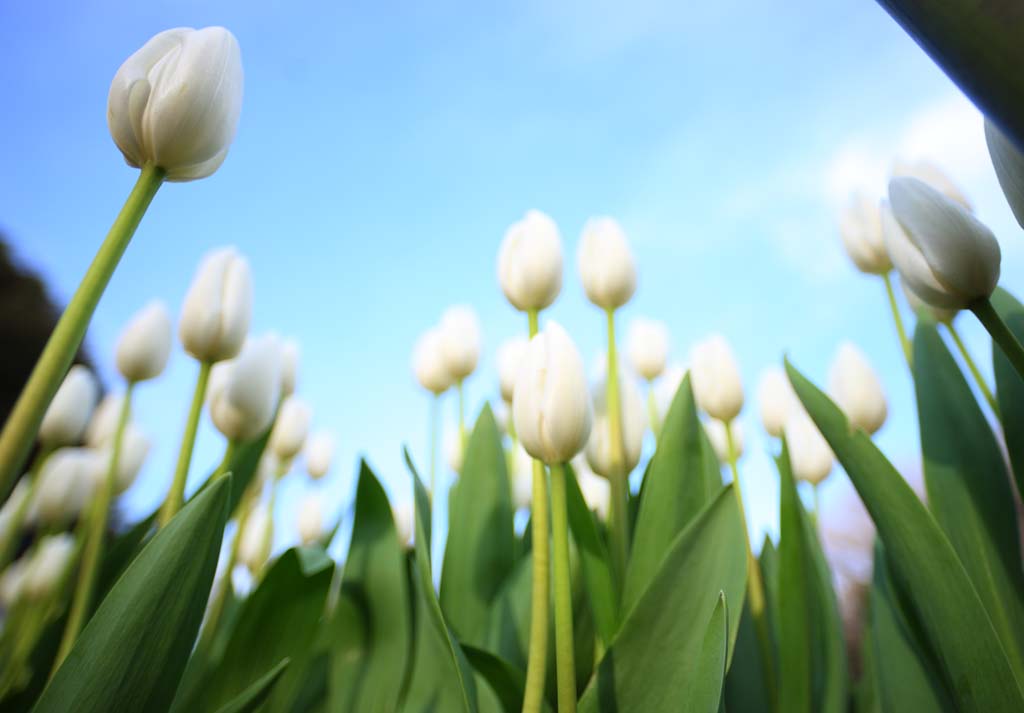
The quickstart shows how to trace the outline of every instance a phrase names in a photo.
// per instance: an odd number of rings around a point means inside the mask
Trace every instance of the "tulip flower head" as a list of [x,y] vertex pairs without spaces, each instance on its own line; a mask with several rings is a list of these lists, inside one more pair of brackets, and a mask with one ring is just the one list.
[[22,512],[31,491],[31,485],[28,478],[22,478],[5,501],[0,507],[0,542],[8,542],[17,534],[16,529],[20,527],[22,523],[17,514]]
[[271,425],[280,392],[280,343],[276,336],[269,334],[248,340],[238,359],[216,366],[211,375],[208,396],[211,417],[216,427],[230,440],[241,441],[251,440],[264,433]]
[[163,168],[169,181],[190,181],[211,175],[223,163],[236,132],[242,103],[243,73],[239,46],[233,34],[220,26],[200,29],[178,28],[158,33],[123,63],[113,79],[108,98],[107,118],[111,135],[129,165],[140,168],[148,163]]
[[315,480],[321,479],[329,472],[334,455],[336,444],[335,437],[327,430],[318,430],[310,435],[306,442],[305,451],[306,469],[311,478]]
[[1001,254],[999,245],[991,231],[960,205],[920,180],[912,178],[896,178],[889,183],[891,215],[883,210],[883,227],[887,246],[894,264],[907,286],[928,304],[945,309],[962,309],[979,299],[987,299],[996,287],[1000,273]]
[[442,340],[440,328],[432,328],[421,336],[414,347],[412,364],[415,377],[421,386],[435,395],[445,392],[453,385],[454,379],[449,369],[442,350]]
[[933,163],[926,160],[908,161],[896,159],[891,172],[891,178],[914,178],[926,184],[943,195],[950,200],[957,203],[969,212],[973,211],[971,203],[963,192],[949,176]]
[[763,372],[757,391],[757,397],[761,419],[766,432],[770,435],[778,438],[782,437],[786,421],[790,413],[801,406],[784,371],[778,367],[771,367]]
[[578,266],[585,293],[591,302],[602,309],[614,310],[627,303],[635,292],[637,280],[637,272],[635,262],[625,234],[618,222],[610,217],[591,218],[584,227],[578,251]]
[[692,351],[691,366],[691,379],[695,398],[698,406],[713,418],[726,422],[732,421],[742,410],[744,399],[742,383],[738,367],[732,351],[726,339],[720,335],[713,335],[695,346]]
[[77,364],[72,366],[47,409],[44,415],[38,434],[39,441],[46,447],[53,448],[78,444],[82,439],[98,399],[99,387],[93,374],[87,367]]
[[282,397],[286,397],[292,395],[295,391],[298,379],[298,375],[300,358],[300,348],[297,342],[293,339],[287,339],[283,341],[281,349],[282,366],[281,377],[281,389]]
[[262,502],[255,505],[249,514],[239,535],[240,539],[238,545],[238,561],[243,565],[254,575],[258,573],[268,560],[271,548],[273,535],[273,521],[269,506]]
[[682,364],[674,364],[667,367],[661,377],[654,385],[654,398],[660,422],[664,422],[673,401],[687,373],[687,367]]
[[887,251],[882,231],[879,203],[865,194],[858,192],[851,199],[841,217],[840,224],[840,233],[845,250],[858,269],[865,273],[882,275],[888,273],[893,267]]
[[301,501],[297,515],[297,527],[301,543],[308,546],[314,544],[323,536],[322,525],[322,511],[319,497],[310,494]]
[[179,336],[186,351],[197,360],[212,363],[235,357],[239,354],[248,333],[252,308],[252,285],[249,263],[235,248],[228,247],[210,252],[204,257],[185,297],[179,327]]
[[464,463],[464,450],[461,435],[455,430],[450,430],[446,432],[444,443],[444,451],[449,467],[453,473],[460,474]]
[[884,391],[877,375],[865,356],[856,346],[849,342],[844,342],[839,348],[832,365],[829,378],[829,391],[833,399],[846,415],[851,424],[871,435],[878,431],[885,422],[887,415],[887,405]]
[[562,282],[563,260],[560,235],[557,226],[549,216],[537,210],[531,210],[507,230],[499,250],[498,265],[498,279],[505,296],[514,307],[520,311],[541,310],[551,305],[561,290]]
[[524,358],[528,344],[528,339],[521,337],[515,337],[505,341],[500,347],[497,354],[497,360],[501,395],[504,402],[509,404],[513,403],[513,396],[515,381]]
[[1018,223],[1024,228],[1024,155],[990,120],[985,119],[985,136],[991,160],[1003,193]]
[[[704,427],[710,441],[718,459],[722,463],[730,463],[728,436],[725,424],[717,419],[710,419],[704,423]],[[744,434],[741,421],[733,421],[731,428],[736,460],[742,457],[744,450]]]
[[453,381],[457,383],[469,376],[476,369],[481,349],[481,333],[479,321],[475,312],[471,307],[464,305],[457,305],[447,309],[442,316],[439,327],[442,360]]
[[393,506],[392,511],[398,540],[401,545],[408,546],[413,542],[415,533],[415,513],[413,504],[409,501],[405,501]]
[[91,448],[97,448],[106,444],[114,437],[124,398],[124,394],[107,393],[93,412],[84,434],[84,444]]
[[74,536],[68,533],[42,537],[32,557],[24,574],[22,593],[29,599],[36,602],[46,600],[60,586],[70,565],[76,549]]
[[92,500],[101,479],[105,477],[109,461],[99,451],[83,448],[61,448],[48,457],[41,468],[33,505],[36,520],[42,525],[57,528],[64,527],[75,520]]
[[170,315],[164,303],[156,300],[147,305],[133,317],[120,336],[116,349],[116,358],[117,368],[128,382],[137,382],[155,378],[163,372],[170,354],[173,328]]
[[829,445],[807,413],[801,408],[793,411],[787,420],[785,428],[785,437],[789,452],[790,461],[794,477],[815,485],[823,481],[831,473],[834,463],[834,455]]
[[[114,494],[120,494],[127,490],[135,481],[147,457],[151,447],[151,441],[137,425],[128,422],[122,435],[121,449],[119,454],[114,483]],[[112,455],[112,441],[107,441],[97,450],[102,456],[101,462],[108,464]],[[104,469],[104,478],[107,473]]]
[[577,348],[566,331],[555,322],[549,322],[544,330],[530,340],[525,357],[515,383],[513,409],[513,417],[516,431],[523,446],[531,456],[549,464],[567,463],[585,446],[590,435],[592,420],[591,401],[582,359]]
[[299,397],[293,395],[283,400],[267,445],[281,463],[288,463],[301,452],[307,437],[312,416],[311,408]]
[[572,466],[585,502],[588,508],[595,513],[602,520],[607,521],[610,507],[611,491],[610,481],[591,470],[585,458],[578,457],[573,460]]
[[916,315],[925,314],[939,323],[950,324],[959,312],[959,309],[947,309],[935,307],[926,303],[912,291],[901,278],[900,283],[904,295],[912,312]]
[[10,611],[13,606],[21,600],[24,593],[25,578],[31,561],[30,556],[26,555],[9,564],[0,574],[0,604],[6,611]]
[[649,382],[659,377],[666,368],[669,346],[669,339],[668,330],[663,322],[643,318],[632,321],[627,336],[627,352],[630,363],[633,369],[640,377]]
[[[624,473],[629,474],[638,464],[642,453],[643,441],[647,426],[647,416],[642,397],[634,379],[620,371],[619,380],[620,405],[622,432],[622,452]],[[610,478],[616,475],[616,467],[613,461],[608,408],[607,407],[607,381],[605,380],[594,385],[591,391],[591,399],[593,407],[593,425],[585,451],[586,461],[592,471],[602,477]]]

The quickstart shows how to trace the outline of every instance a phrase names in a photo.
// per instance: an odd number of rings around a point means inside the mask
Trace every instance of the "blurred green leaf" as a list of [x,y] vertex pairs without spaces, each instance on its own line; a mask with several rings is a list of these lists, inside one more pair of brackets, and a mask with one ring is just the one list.
[[246,690],[217,710],[216,713],[254,713],[262,707],[267,700],[275,685],[288,667],[290,660],[286,658],[265,674],[253,682]]
[[[992,356],[996,387],[996,394],[1003,430],[1003,434],[1019,493],[1024,493],[1024,381],[1000,348],[993,343]],[[1024,341],[1024,306],[1009,293],[1001,288],[997,288],[991,298],[991,302],[1010,330],[1018,340]]]
[[787,372],[799,398],[827,440],[855,486],[877,527],[892,563],[892,573],[898,584],[909,595],[929,645],[940,664],[941,672],[961,709],[967,711],[1024,710],[1024,697],[982,603],[957,555],[935,520],[899,474],[863,432],[851,428],[842,412],[818,389],[787,362]]
[[675,539],[650,583],[624,621],[583,694],[579,708],[581,713],[596,711],[634,710],[655,713],[680,710],[685,706],[702,673],[700,662],[709,622],[723,592],[727,601],[737,602],[735,610],[728,612],[729,642],[734,640],[745,593],[746,577],[746,548],[740,514],[729,485],[721,491]]
[[495,693],[505,713],[519,713],[522,708],[525,683],[525,673],[489,651],[464,644],[463,648],[466,658],[476,673],[481,675]]
[[71,711],[105,713],[111,711],[158,713],[168,710],[187,661],[203,615],[217,563],[226,516],[231,477],[216,482],[207,491],[187,504],[147,545],[111,589],[34,707],[36,713]]
[[725,708],[730,711],[742,711],[746,713],[771,713],[770,702],[766,693],[766,686],[755,626],[749,606],[746,602],[740,622],[731,663],[725,680],[724,697]]
[[914,336],[914,369],[924,466],[929,508],[949,539],[969,575],[1018,677],[1024,675],[1024,571],[1021,566],[1020,540],[1013,490],[1001,451],[990,426],[964,377],[934,326],[919,323]]
[[529,640],[532,586],[532,570],[533,564],[532,553],[528,553],[518,560],[512,574],[505,581],[491,608],[485,649],[495,653],[515,667],[525,670],[527,663]]
[[688,694],[681,710],[694,713],[715,713],[719,710],[722,700],[724,679],[726,671],[728,647],[728,609],[724,592],[720,592],[718,600],[708,623],[698,661],[694,686]]

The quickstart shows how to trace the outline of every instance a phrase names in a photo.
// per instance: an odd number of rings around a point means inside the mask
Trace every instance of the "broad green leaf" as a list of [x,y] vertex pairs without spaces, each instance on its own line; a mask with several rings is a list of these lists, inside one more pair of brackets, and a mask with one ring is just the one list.
[[515,667],[525,670],[527,663],[529,640],[531,605],[533,560],[532,553],[528,553],[517,561],[515,568],[503,585],[491,608],[487,639],[486,650],[493,652]]
[[622,610],[627,612],[639,598],[659,568],[668,550],[678,535],[719,491],[708,489],[708,473],[704,450],[705,437],[703,427],[699,421],[688,373],[676,393],[661,430],[655,451],[644,479],[622,602]]
[[697,673],[694,686],[688,693],[681,710],[694,713],[715,713],[719,710],[722,700],[724,679],[726,671],[728,644],[728,612],[726,598],[724,592],[720,592],[719,597],[707,626],[703,643],[697,664]]
[[740,622],[731,664],[726,677],[724,690],[725,706],[728,711],[741,711],[745,713],[771,713],[771,709],[765,681],[758,639],[753,619],[747,602]]
[[970,388],[934,326],[918,323],[914,339],[914,371],[929,508],[959,556],[1018,676],[1024,675],[1024,581],[1016,510],[1011,482],[997,441]]
[[675,539],[650,583],[626,617],[582,696],[579,707],[581,713],[616,711],[676,712],[683,709],[702,672],[699,664],[710,619],[723,591],[727,601],[737,603],[728,613],[728,642],[734,641],[745,592],[746,578],[746,547],[740,513],[729,485],[705,507]]
[[[342,598],[350,601],[349,616],[332,624],[337,642],[346,646],[345,656],[334,654],[329,684],[330,709],[354,712],[393,710],[397,707],[412,642],[407,569],[403,546],[398,539],[387,494],[364,461],[360,469],[351,542],[342,577]],[[356,611],[365,627],[358,638],[363,645],[351,651],[345,639],[352,634],[352,616]]]
[[486,650],[463,644],[463,648],[466,658],[476,673],[484,679],[496,695],[505,713],[519,713],[522,708],[525,683],[525,673],[501,658]]
[[[1024,381],[1000,348],[993,344],[992,354],[996,388],[996,394],[1005,441],[1019,493],[1024,493]],[[991,302],[1010,330],[1018,340],[1024,341],[1024,305],[1002,288],[997,288],[991,298]]]
[[861,651],[861,663],[862,669],[860,678],[855,686],[852,713],[884,713],[879,693],[878,668],[876,660],[873,630],[870,625],[866,625],[862,628]]
[[255,681],[244,691],[235,698],[218,709],[216,713],[254,713],[262,707],[267,700],[281,676],[290,664],[290,660],[286,658],[273,668]]
[[817,711],[824,713],[845,713],[848,707],[848,700],[850,692],[849,665],[843,626],[838,603],[832,584],[832,572],[826,560],[814,526],[805,511],[800,511],[804,521],[805,543],[812,567],[812,587],[814,607],[812,625],[815,659],[813,688]]
[[515,560],[515,545],[511,496],[506,468],[506,460],[499,431],[489,406],[485,406],[468,441],[461,475],[451,490],[448,539],[446,544],[440,586],[440,603],[446,619],[462,641],[476,645],[484,645],[489,610],[504,580],[511,573]]
[[33,709],[37,713],[73,711],[80,713],[118,711],[129,713],[159,713],[169,708],[200,625],[216,567],[226,516],[231,477],[219,481],[185,506],[150,542],[131,563],[104,599]]
[[[271,429],[268,429],[263,435],[252,441],[243,444],[236,450],[225,471],[226,474],[231,474],[231,492],[229,498],[229,515],[233,515],[243,495],[255,476],[261,459],[269,439]],[[190,499],[194,498],[215,482],[212,472],[203,482]],[[150,517],[154,519],[158,513],[154,512]]]
[[961,709],[967,711],[1024,710],[1024,697],[982,603],[954,549],[935,520],[895,469],[862,431],[852,429],[842,412],[818,389],[787,363],[789,377],[800,400],[827,440],[852,481],[876,525],[892,564],[892,573],[897,585],[907,593],[917,614],[924,634],[939,663],[941,672]]

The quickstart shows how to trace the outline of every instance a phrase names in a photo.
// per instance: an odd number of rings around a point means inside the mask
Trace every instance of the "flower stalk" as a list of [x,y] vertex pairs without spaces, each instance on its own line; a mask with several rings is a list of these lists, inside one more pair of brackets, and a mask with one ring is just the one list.
[[612,556],[620,586],[624,578],[628,553],[629,514],[628,509],[628,480],[624,468],[622,419],[620,399],[618,360],[616,347],[614,309],[610,308],[606,310],[607,320],[607,376],[606,381],[610,455],[614,471],[610,478],[612,507],[611,524]]
[[565,468],[563,464],[551,465],[551,499],[553,547],[554,551],[553,563],[555,602],[555,638],[558,711],[572,713],[576,710],[576,692],[572,600],[569,555],[569,543]]
[[903,353],[908,366],[912,368],[913,356],[912,349],[897,303],[890,272],[886,272],[881,275],[885,285],[889,303]]
[[1011,363],[1020,376],[1024,379],[1024,348],[1009,329],[1006,324],[996,311],[990,300],[986,298],[974,302],[969,305],[969,309],[973,312]]
[[183,504],[185,487],[205,396],[213,363],[204,361],[200,363],[200,368],[180,449],[174,476],[169,493],[160,511],[159,522],[160,527],[164,527],[177,512]]
[[953,341],[965,362],[981,392],[994,414],[998,417],[1000,413],[997,401],[993,393],[986,382],[975,362],[970,354],[956,329],[951,321],[946,324]]

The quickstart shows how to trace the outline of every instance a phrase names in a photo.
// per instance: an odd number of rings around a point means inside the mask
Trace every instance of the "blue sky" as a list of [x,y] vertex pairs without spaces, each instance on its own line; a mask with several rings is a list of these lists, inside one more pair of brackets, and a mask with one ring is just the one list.
[[[878,440],[898,466],[916,468],[917,437],[912,392],[879,281],[856,273],[840,249],[835,216],[849,190],[861,184],[880,193],[892,157],[931,158],[960,182],[1002,242],[1004,286],[1024,284],[1022,239],[991,173],[977,113],[909,38],[871,1],[720,2],[692,8],[665,0],[513,3],[68,2],[5,4],[0,10],[0,82],[10,99],[0,117],[0,224],[22,261],[47,276],[58,300],[70,295],[136,178],[111,142],[104,117],[108,86],[119,64],[153,34],[168,27],[224,24],[239,38],[247,77],[238,138],[219,173],[198,183],[168,185],[160,191],[97,311],[88,339],[109,386],[117,384],[111,353],[121,326],[145,301],[158,296],[177,311],[199,257],[213,247],[234,243],[250,257],[256,286],[254,331],[274,329],[302,342],[301,392],[313,405],[317,425],[332,428],[340,442],[333,476],[318,487],[334,510],[350,500],[357,456],[365,454],[394,493],[406,498],[408,484],[399,449],[406,442],[425,461],[427,400],[410,375],[409,360],[415,337],[455,301],[474,304],[485,326],[485,357],[468,387],[473,411],[497,393],[494,357],[501,340],[526,327],[496,286],[495,259],[503,230],[530,207],[547,211],[561,226],[567,258],[564,290],[550,314],[568,327],[589,359],[603,345],[603,317],[584,298],[573,260],[580,229],[592,214],[616,216],[629,234],[640,269],[639,290],[620,321],[641,315],[661,318],[671,326],[674,356],[684,361],[692,342],[715,330],[726,334],[738,353],[749,395],[743,473],[755,527],[775,528],[776,485],[752,394],[761,370],[788,352],[799,367],[821,382],[839,341],[849,337],[869,355],[890,395],[890,420]],[[123,501],[129,513],[142,513],[158,502],[169,480],[197,367],[177,348],[164,379],[138,389],[137,418],[158,441],[143,476]],[[218,460],[223,443],[205,421],[193,465],[204,473]],[[968,314],[958,324],[988,373],[988,340]],[[295,476],[282,500],[282,538],[289,538],[294,495],[307,486]],[[846,487],[840,473],[824,492],[826,502]],[[444,405],[451,424],[454,400]]]

